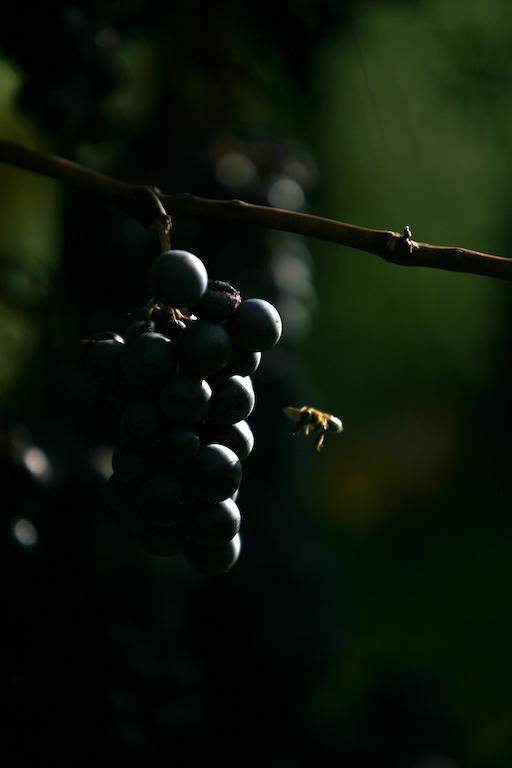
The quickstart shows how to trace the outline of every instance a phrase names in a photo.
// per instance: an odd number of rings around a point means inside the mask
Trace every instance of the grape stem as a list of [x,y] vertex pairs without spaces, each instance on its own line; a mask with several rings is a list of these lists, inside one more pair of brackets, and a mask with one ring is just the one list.
[[224,221],[257,226],[299,234],[349,247],[374,254],[393,264],[412,267],[426,267],[512,280],[512,259],[458,247],[433,245],[414,241],[409,227],[405,227],[403,234],[389,230],[376,230],[304,213],[248,203],[240,200],[216,200],[203,198],[190,194],[164,194],[154,187],[128,183],[94,171],[77,163],[0,139],[0,161],[27,170],[59,180],[114,205],[146,227],[154,229],[159,236],[162,250],[170,250],[171,219]]
[[159,197],[159,191],[155,188],[147,187],[148,192],[152,195],[155,201],[155,209],[158,213],[158,215],[153,221],[151,227],[158,235],[162,252],[171,250],[171,245],[170,236],[172,229],[172,219],[165,209]]

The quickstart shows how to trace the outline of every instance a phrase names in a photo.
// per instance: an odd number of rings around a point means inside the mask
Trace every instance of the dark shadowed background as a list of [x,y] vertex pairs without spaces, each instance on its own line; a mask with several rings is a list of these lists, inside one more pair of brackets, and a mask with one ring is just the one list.
[[[154,764],[161,754],[174,766],[195,762],[205,752],[222,765],[287,767],[332,764],[361,768],[506,768],[512,761],[510,469],[512,303],[508,284],[486,278],[387,265],[377,257],[288,235],[229,225],[176,222],[172,245],[198,253],[214,278],[229,280],[247,296],[260,296],[276,303],[284,320],[284,337],[255,376],[258,404],[251,419],[257,445],[245,468],[241,496],[243,552],[230,574],[215,578],[196,575],[180,558],[160,559],[145,554],[111,521],[103,493],[115,435],[95,403],[93,387],[80,363],[80,339],[101,330],[123,331],[147,300],[146,270],[159,248],[156,238],[120,213],[57,183],[0,164],[0,462],[1,682],[0,757],[5,765],[33,765],[35,760],[115,766]],[[0,137],[56,153],[127,180],[213,197],[231,197],[317,213],[370,227],[399,230],[409,224],[417,240],[508,255],[512,246],[509,209],[512,108],[512,8],[505,0],[427,0],[173,3],[95,2],[27,4],[0,25]],[[345,434],[329,437],[321,454],[283,418],[283,406],[305,404],[336,414],[344,420]]]

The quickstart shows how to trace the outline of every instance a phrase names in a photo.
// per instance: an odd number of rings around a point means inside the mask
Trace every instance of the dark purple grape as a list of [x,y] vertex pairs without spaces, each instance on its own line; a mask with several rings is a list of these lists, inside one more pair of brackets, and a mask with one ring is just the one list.
[[145,399],[133,401],[124,412],[121,418],[120,428],[121,436],[126,440],[141,444],[142,446],[153,445],[158,442],[162,435],[164,427],[163,422],[163,418],[159,410],[153,401]]
[[193,541],[206,546],[215,546],[231,540],[239,531],[241,518],[239,510],[233,499],[229,498],[216,504],[200,504],[192,510],[190,524],[190,536]]
[[229,541],[217,546],[205,546],[193,541],[188,541],[183,548],[183,554],[189,564],[199,572],[208,575],[214,575],[227,572],[236,562],[240,554],[241,544],[240,536],[237,534],[234,538]]
[[161,390],[159,402],[163,412],[169,420],[175,423],[188,425],[197,423],[203,419],[207,414],[212,393],[210,385],[204,380],[196,376],[180,373],[168,381]]
[[231,338],[223,326],[209,322],[198,320],[190,323],[183,333],[180,339],[179,364],[181,371],[206,377],[219,372],[228,362],[231,356],[232,346]]
[[277,344],[282,332],[282,321],[276,308],[268,302],[262,299],[249,299],[242,302],[233,316],[228,322],[227,326],[235,347],[243,350],[252,352],[268,350]]
[[139,503],[142,514],[147,521],[154,525],[170,525],[181,521],[186,515],[190,503],[190,499],[184,487],[178,478],[170,470],[152,475],[143,485],[139,497]]
[[215,384],[207,420],[213,424],[221,424],[225,425],[234,424],[247,418],[253,410],[255,402],[255,396],[250,377],[235,376],[221,377]]
[[183,470],[183,481],[190,494],[199,501],[212,502],[220,502],[231,496],[240,485],[242,474],[241,464],[237,456],[231,449],[219,444],[209,444],[201,447],[197,455],[188,461]]
[[182,468],[187,461],[198,453],[200,446],[200,439],[198,433],[190,427],[182,427],[171,425],[166,432],[162,440],[162,449],[165,454],[171,461],[174,466],[178,469]]
[[113,452],[112,461],[113,470],[119,480],[128,485],[134,487],[138,487],[154,472],[155,458],[153,454],[144,452],[130,444],[125,442],[118,445]]
[[261,359],[261,352],[249,352],[238,349],[233,349],[231,358],[222,371],[223,374],[246,376],[250,376],[255,373],[259,366]]
[[213,322],[222,322],[228,319],[236,310],[240,304],[241,300],[240,293],[228,283],[214,280],[209,280],[207,289],[205,293],[196,305],[192,308],[195,315],[201,319]]
[[101,388],[114,388],[120,385],[123,379],[120,361],[121,359],[121,354],[125,349],[125,345],[120,336],[115,339],[99,340],[92,344],[85,357],[85,367]]
[[173,525],[160,526],[152,524],[139,515],[136,533],[140,545],[148,554],[159,556],[172,556],[181,552],[188,538],[189,531],[188,526],[188,521],[184,520]]
[[206,425],[201,435],[203,442],[223,444],[234,451],[240,460],[247,458],[253,449],[254,443],[254,437],[249,424],[243,420],[231,425]]
[[163,335],[149,332],[135,337],[129,344],[125,345],[121,358],[121,365],[126,376],[133,384],[144,387],[152,387],[162,384],[172,375],[176,367],[175,349],[173,343]]
[[148,274],[148,281],[151,294],[158,302],[173,308],[189,307],[197,303],[207,289],[208,278],[206,270],[201,260],[189,252],[178,250],[171,250],[160,254],[151,264]]

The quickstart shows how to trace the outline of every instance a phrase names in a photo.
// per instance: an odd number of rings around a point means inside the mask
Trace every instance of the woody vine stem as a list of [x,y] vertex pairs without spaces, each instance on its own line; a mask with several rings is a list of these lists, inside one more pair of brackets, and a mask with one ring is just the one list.
[[238,200],[213,200],[182,193],[164,194],[155,188],[140,184],[131,184],[97,172],[69,160],[27,148],[12,142],[0,139],[0,161],[27,170],[65,182],[117,207],[146,227],[157,230],[163,250],[168,249],[172,220],[218,220],[241,223],[294,233],[350,247],[376,255],[390,263],[403,266],[426,267],[503,279],[512,281],[512,259],[458,247],[433,245],[414,241],[409,227],[405,227],[403,234],[388,230],[375,230],[309,214],[248,203]]

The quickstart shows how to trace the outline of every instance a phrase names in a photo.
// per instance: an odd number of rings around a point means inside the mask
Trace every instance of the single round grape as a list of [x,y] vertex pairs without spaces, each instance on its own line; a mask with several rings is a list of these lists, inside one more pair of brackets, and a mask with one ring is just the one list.
[[170,525],[181,521],[186,515],[190,503],[190,499],[184,487],[177,477],[170,471],[154,473],[143,485],[139,496],[139,505],[144,518],[154,525]]
[[247,299],[241,303],[234,315],[228,322],[228,328],[235,346],[243,350],[252,352],[268,350],[277,344],[282,332],[282,321],[277,309],[270,303],[262,299]]
[[138,321],[133,321],[125,330],[123,334],[124,340],[126,344],[128,344],[140,335],[146,333],[152,332],[154,329],[151,323],[145,320],[140,320]]
[[233,499],[229,498],[216,504],[200,504],[192,510],[190,524],[190,536],[193,541],[206,546],[215,546],[231,540],[239,531],[241,518],[239,510]]
[[130,343],[125,346],[121,355],[121,365],[126,376],[134,385],[152,387],[162,384],[172,375],[176,367],[175,347],[164,335],[150,332],[136,336]]
[[244,420],[231,425],[206,425],[202,433],[203,442],[211,442],[224,445],[234,451],[240,460],[247,458],[251,452],[254,446],[254,437],[251,429],[248,423]]
[[194,314],[201,319],[213,322],[223,322],[233,315],[240,304],[241,300],[240,293],[232,286],[228,283],[215,280],[209,280],[207,290],[198,303],[193,306]]
[[244,376],[250,376],[256,372],[260,364],[261,358],[261,352],[250,352],[238,349],[233,349],[231,358],[222,371],[223,374],[239,375]]
[[181,469],[186,462],[198,453],[201,443],[198,433],[190,427],[182,427],[171,425],[162,438],[162,450],[176,468]]
[[172,556],[181,552],[188,538],[189,533],[188,522],[186,519],[176,524],[161,526],[152,524],[146,520],[141,516],[139,516],[136,532],[137,538],[141,547],[149,554],[159,556]]
[[214,575],[227,572],[236,562],[239,556],[241,548],[241,542],[239,534],[229,541],[217,546],[205,546],[193,541],[188,541],[183,548],[183,553],[187,561],[190,565],[201,573],[208,575]]
[[152,445],[158,442],[162,435],[163,431],[163,419],[161,414],[154,402],[146,399],[137,400],[130,404],[121,417],[120,430],[123,439],[144,445]]
[[120,362],[122,353],[125,349],[125,343],[118,337],[116,338],[97,341],[93,343],[86,355],[84,361],[86,369],[102,388],[113,388],[119,386],[123,378]]
[[240,461],[234,452],[225,446],[218,444],[209,444],[201,447],[197,455],[187,462],[183,470],[183,481],[190,494],[199,501],[212,502],[220,502],[231,496],[241,484],[242,470]]
[[158,302],[174,308],[188,307],[198,302],[207,289],[208,278],[206,270],[201,260],[191,253],[180,250],[171,250],[160,254],[151,264],[148,274],[148,281],[151,294]]
[[210,322],[198,320],[190,323],[181,336],[179,358],[180,370],[202,376],[208,376],[217,373],[226,365],[230,358],[232,349],[232,344],[230,336],[223,326]]
[[145,481],[154,471],[154,465],[155,459],[154,455],[143,451],[126,442],[122,442],[115,449],[112,456],[112,464],[113,470],[119,480],[128,485],[133,487],[137,487]]
[[211,388],[207,381],[189,374],[179,373],[165,384],[161,391],[159,400],[162,410],[168,419],[175,423],[188,425],[197,423],[203,419],[207,414],[212,393]]
[[247,418],[253,410],[255,403],[255,396],[251,378],[235,375],[223,378],[216,382],[211,400],[208,419],[213,424],[220,424],[225,425],[234,424]]

